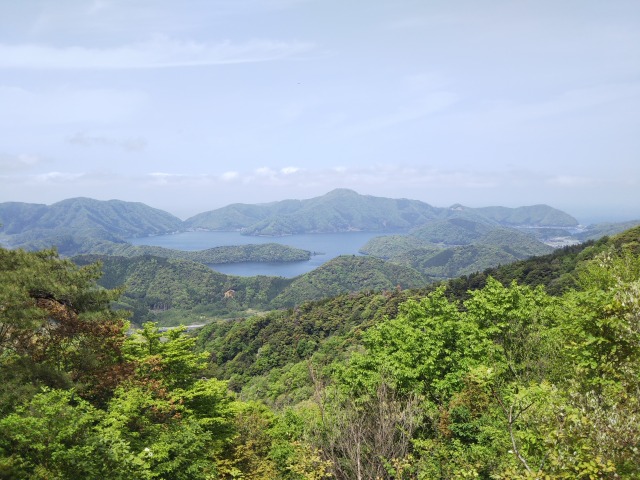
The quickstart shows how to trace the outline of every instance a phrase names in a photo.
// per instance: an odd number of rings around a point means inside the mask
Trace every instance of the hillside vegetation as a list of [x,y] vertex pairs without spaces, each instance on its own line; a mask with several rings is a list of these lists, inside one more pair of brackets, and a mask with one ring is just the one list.
[[138,324],[150,320],[166,325],[185,323],[206,323],[217,317],[225,317],[294,306],[304,301],[364,290],[391,290],[399,288],[416,288],[425,284],[424,278],[413,269],[387,263],[377,259],[352,256],[339,257],[328,262],[314,271],[292,279],[265,276],[245,277],[232,276],[219,273],[200,263],[152,256],[125,257],[94,255],[85,255],[72,258],[78,264],[83,266],[100,260],[104,274],[97,282],[106,288],[124,287],[118,306],[133,311],[132,320]]
[[[111,308],[121,291],[99,287],[100,264],[76,265],[50,251],[0,250],[0,475],[4,478],[168,479],[251,478],[255,480],[469,478],[515,479],[550,478],[585,479],[639,478],[640,454],[636,447],[640,432],[640,226],[619,235],[418,289],[354,292],[244,319],[213,322],[191,338],[181,328],[161,333],[152,322],[129,335],[124,312]],[[153,257],[120,259],[102,279],[111,284],[144,267],[157,276],[158,291],[171,282],[170,269],[199,268],[197,263]],[[226,279],[212,274],[208,288]]]
[[[232,322],[215,322],[201,330],[198,344],[212,356],[211,374],[228,380],[243,398],[253,398],[304,417],[316,408],[328,415],[308,426],[307,435],[323,452],[337,478],[350,478],[359,467],[382,478],[395,478],[400,467],[404,478],[443,478],[490,475],[499,478],[533,478],[547,474],[554,478],[615,478],[615,471],[624,478],[636,471],[639,458],[624,446],[640,433],[637,429],[640,402],[637,393],[637,376],[619,365],[639,365],[640,332],[626,330],[640,315],[640,228],[611,239],[557,250],[550,255],[524,260],[424,289],[353,294],[303,304],[294,309]],[[392,432],[409,427],[413,441],[402,445],[400,457],[394,457],[400,439]],[[361,442],[365,458],[354,457],[347,445]],[[393,469],[377,460],[385,450],[396,462]],[[612,299],[628,298],[614,313],[605,305]],[[349,424],[362,429],[359,437],[351,436]],[[570,426],[566,424],[561,412],[571,412]],[[600,339],[599,347],[592,346],[593,335]],[[630,345],[623,353],[616,350],[623,345]],[[624,336],[618,339],[610,327]],[[544,293],[543,285],[556,296]]]
[[[551,254],[519,261],[473,273],[442,282],[425,285],[419,288],[364,290],[313,301],[299,302],[295,308],[232,321],[215,321],[203,328],[199,337],[204,348],[212,352],[216,360],[215,375],[232,380],[235,388],[242,388],[245,394],[277,402],[285,402],[290,392],[279,383],[287,384],[292,369],[303,375],[305,388],[310,389],[307,367],[296,363],[312,357],[331,364],[336,354],[340,357],[357,346],[362,331],[388,316],[395,316],[399,305],[405,301],[424,297],[442,285],[446,285],[445,295],[452,301],[464,301],[470,298],[470,292],[484,288],[489,278],[494,278],[506,285],[514,282],[532,287],[543,287],[553,295],[560,295],[577,286],[576,272],[581,264],[594,258],[620,240],[616,236],[615,240],[604,239],[596,243],[587,243],[556,250]],[[629,249],[640,237],[640,229],[627,235],[622,244]],[[255,355],[256,350],[263,348],[278,356],[268,360]],[[219,345],[225,353],[221,357],[215,345]]]
[[473,220],[466,216],[436,221],[412,230],[409,234],[377,237],[372,239],[361,249],[362,253],[386,259],[392,263],[411,267],[422,274],[430,281],[452,278],[465,275],[491,267],[516,261],[528,257],[550,253],[553,248],[537,240],[532,236],[514,228],[503,227],[491,220],[483,219]]
[[434,221],[464,214],[477,219],[483,219],[502,225],[527,225],[532,227],[551,226],[574,226],[579,223],[568,214],[544,205],[512,209],[504,207],[489,207],[482,209],[473,209],[459,205],[449,208],[439,208],[420,201],[404,199],[392,199],[359,194],[349,189],[337,189],[323,196],[305,200],[289,200],[259,205],[248,205],[236,204],[194,216],[184,222],[188,227],[215,230],[239,230],[248,235],[284,235],[300,233],[321,233],[359,231],[404,231]]
[[187,260],[204,264],[219,264],[249,262],[285,262],[308,261],[311,256],[311,252],[293,247],[274,243],[254,244],[231,246],[222,246],[196,251],[190,251],[178,250],[155,246],[122,244],[105,244],[92,249],[92,253],[131,257],[147,255],[179,260]]
[[182,220],[164,211],[150,207],[144,204],[117,200],[101,201],[88,198],[74,198],[55,203],[49,206],[10,202],[0,204],[0,222],[3,226],[3,233],[27,235],[34,231],[55,230],[78,233],[93,229],[103,229],[111,235],[122,238],[154,234],[168,233],[182,229]]

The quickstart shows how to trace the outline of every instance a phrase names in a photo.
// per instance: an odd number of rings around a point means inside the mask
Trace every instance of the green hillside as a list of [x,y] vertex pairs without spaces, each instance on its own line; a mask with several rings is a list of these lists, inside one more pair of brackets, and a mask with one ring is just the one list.
[[134,312],[133,321],[140,325],[143,321],[154,320],[164,325],[190,323],[202,323],[215,318],[249,313],[253,310],[262,310],[269,309],[271,300],[281,292],[291,281],[283,278],[262,276],[252,277],[236,277],[219,273],[202,264],[190,261],[164,258],[145,255],[130,258],[116,256],[85,255],[72,258],[77,264],[82,265],[98,261],[102,264],[103,275],[97,282],[106,288],[125,287],[118,306]]
[[[387,235],[375,237],[369,240],[364,246],[360,248],[360,253],[383,259],[389,259],[409,252],[418,248],[429,248],[425,246],[425,242],[412,235]],[[437,253],[443,248],[436,245],[431,245],[429,253]]]
[[219,273],[202,264],[185,260],[171,259],[147,255],[131,257],[96,255],[85,255],[72,258],[77,264],[84,265],[97,261],[101,262],[104,274],[98,282],[106,288],[124,287],[119,307],[131,310],[134,314],[133,320],[139,324],[146,320],[153,320],[165,325],[180,323],[201,323],[209,321],[216,317],[227,317],[233,315],[247,315],[254,311],[263,311],[293,306],[305,301],[365,290],[393,290],[397,288],[415,288],[425,285],[425,278],[413,269],[388,263],[378,259],[354,256],[339,257],[308,273],[292,279],[265,276],[247,277],[232,276]]
[[32,230],[43,231],[47,230],[72,232],[80,234],[95,229],[102,229],[115,236],[123,238],[172,232],[182,229],[182,221],[169,213],[148,206],[141,203],[127,202],[116,200],[102,201],[86,198],[74,198],[55,203],[49,206],[8,203],[0,204],[0,223],[4,224],[3,231],[8,234],[23,234]]
[[184,221],[185,228],[199,228],[217,231],[239,231],[249,227],[271,216],[285,215],[300,209],[301,200],[284,200],[284,201],[262,204],[253,205],[249,204],[232,204],[213,211],[205,212],[196,215]]
[[357,256],[340,256],[326,263],[310,272],[295,278],[289,286],[273,300],[273,306],[278,308],[296,305],[304,301],[325,298],[351,292],[388,290],[420,287],[425,284],[425,278],[414,269],[390,263],[379,259]]
[[10,235],[20,233],[27,229],[32,228],[45,213],[50,208],[43,204],[34,204],[18,202],[5,202],[0,204],[0,232]]
[[248,235],[268,235],[275,236],[302,233],[326,233],[356,231],[402,231],[452,217],[510,226],[520,225],[537,226],[577,226],[577,220],[565,213],[544,205],[517,208],[491,207],[476,209],[455,205],[449,208],[438,208],[417,200],[395,199],[362,195],[347,189],[337,189],[322,196],[306,200],[289,200],[258,205],[236,204],[194,216],[185,221],[186,227],[216,230],[239,230]]
[[515,229],[500,226],[487,220],[474,220],[458,217],[433,222],[413,230],[407,235],[398,235],[373,238],[360,250],[364,253],[415,269],[424,275],[431,281],[453,278],[536,255],[542,255],[552,252],[553,248],[537,240],[532,236]]
[[311,256],[311,252],[293,247],[276,243],[240,245],[236,246],[220,246],[198,251],[188,251],[169,249],[164,247],[140,245],[106,243],[94,247],[91,253],[131,257],[146,255],[174,259],[187,260],[204,264],[219,264],[249,262],[285,262],[308,261]]
[[574,235],[576,239],[581,241],[596,240],[604,236],[610,236],[615,235],[630,229],[640,224],[640,220],[631,220],[633,221],[621,222],[607,222],[589,225],[585,230]]
[[[589,446],[583,450],[584,466],[576,465],[574,454],[542,464],[541,472],[569,472],[565,478],[589,478],[579,472],[636,472],[639,458],[622,446],[639,432],[633,419],[640,411],[637,393],[631,393],[622,377],[636,385],[636,380],[617,368],[618,362],[637,366],[638,358],[632,349],[619,356],[615,347],[627,341],[610,339],[604,348],[590,347],[591,334],[603,335],[599,330],[585,331],[589,324],[612,313],[607,310],[593,313],[603,295],[609,299],[622,285],[636,302],[623,308],[637,316],[637,284],[640,274],[640,228],[611,239],[559,249],[548,255],[524,260],[446,282],[445,298],[439,295],[436,284],[422,290],[351,294],[302,304],[298,308],[230,322],[214,322],[201,330],[197,343],[211,356],[210,374],[230,381],[228,385],[246,399],[259,399],[279,411],[309,413],[303,405],[321,408],[328,415],[344,415],[322,425],[335,435],[348,434],[337,426],[363,422],[367,416],[380,423],[387,417],[377,409],[391,402],[399,416],[414,412],[411,399],[420,392],[421,408],[432,408],[415,417],[412,438],[426,442],[427,449],[415,448],[405,466],[419,472],[458,471],[505,471],[503,478],[528,478],[521,462],[509,462],[515,445],[527,452],[527,459],[563,448],[575,448],[574,442]],[[564,418],[547,417],[550,408],[574,412],[573,428],[579,429],[579,436],[555,436],[552,444],[540,443],[540,453],[525,448],[526,439],[543,437],[550,427],[565,432]],[[510,407],[520,413],[533,409],[512,441],[506,426]],[[484,355],[477,362],[469,349],[488,348],[508,363],[492,377],[496,364]],[[481,339],[491,339],[485,348],[481,342],[468,345],[464,339],[474,330],[463,330],[470,318],[478,318]],[[353,458],[343,451],[336,453],[323,436],[313,437],[319,448],[330,449],[325,458],[346,462]],[[606,365],[581,361],[579,355],[599,355],[615,369],[605,375]],[[604,422],[613,434],[604,436],[591,426]],[[556,291],[556,298],[534,288],[544,284]],[[629,420],[606,423],[605,415],[621,415]],[[374,464],[380,445],[371,450],[367,466]],[[600,410],[582,408],[584,401],[597,402]],[[433,462],[435,446],[444,457]],[[594,457],[599,450],[611,451],[606,457]],[[386,381],[389,391],[381,394],[380,383]],[[458,369],[470,368],[464,377],[457,376]],[[615,390],[596,394],[607,384]],[[489,371],[489,377],[476,376]],[[436,420],[439,428],[429,427]]]
[[424,243],[439,244],[446,246],[453,246],[466,245],[478,242],[483,236],[498,226],[483,219],[470,220],[466,218],[460,218],[456,217],[427,224],[414,229],[410,232],[411,236],[416,238]]
[[[353,292],[237,320],[216,320],[191,337],[182,329],[161,331],[152,323],[130,332],[123,312],[112,309],[121,291],[99,288],[100,265],[77,266],[49,251],[0,250],[0,476],[8,478],[252,478],[256,480],[347,479],[486,478],[522,480],[536,478],[639,478],[640,453],[633,447],[640,436],[640,333],[636,325],[640,314],[640,226],[621,234],[414,290],[399,289]],[[153,257],[105,258],[105,286],[127,279],[139,295],[143,296],[150,281],[154,291],[186,303],[206,294],[217,296],[232,278],[217,275],[197,263]],[[272,278],[249,279],[244,292],[281,289]],[[178,281],[191,268],[200,279],[193,285]],[[383,261],[365,258],[364,269]],[[356,264],[345,261],[343,271]]]
[[510,208],[498,206],[476,208],[472,210],[477,213],[488,219],[496,221],[503,225],[514,226],[520,226],[525,225],[543,227],[573,227],[578,225],[578,221],[574,218],[566,213],[546,205],[534,205],[514,208]]
[[480,237],[474,244],[492,246],[501,248],[520,259],[536,255],[543,255],[552,252],[553,248],[537,240],[531,236],[518,230],[510,228],[497,228],[489,231]]
[[62,255],[71,255],[81,253],[91,253],[114,243],[125,244],[125,239],[131,237],[169,233],[182,229],[182,221],[169,213],[148,206],[141,203],[126,202],[118,200],[100,201],[87,198],[73,198],[56,203],[49,206],[11,203],[0,203],[0,231],[6,244],[14,249],[18,247],[33,250],[56,247]]
[[[505,285],[515,282],[534,287],[542,286],[554,294],[559,295],[576,286],[577,273],[581,265],[612,245],[616,245],[617,239],[604,239],[596,243],[587,243],[555,250],[550,254],[504,264],[438,283],[432,283],[416,289],[388,289],[376,292],[366,291],[338,295],[314,301],[298,303],[296,308],[272,312],[264,316],[226,321],[215,321],[202,329],[198,339],[203,348],[211,352],[214,358],[213,370],[218,377],[232,379],[235,387],[264,400],[284,402],[297,394],[284,386],[300,368],[306,381],[298,384],[309,393],[311,387],[306,372],[306,367],[293,365],[313,356],[319,361],[330,362],[337,358],[342,358],[359,342],[362,331],[387,316],[392,317],[397,314],[399,304],[409,299],[423,297],[443,284],[447,286],[446,295],[453,300],[467,300],[471,291],[484,288],[489,277],[495,278]],[[623,245],[637,245],[640,241],[640,228],[627,233]],[[269,359],[256,357],[257,350],[272,352]]]
[[504,248],[488,245],[476,244],[449,248],[433,253],[430,248],[416,249],[392,258],[390,262],[396,263],[410,267],[422,273],[431,281],[443,280],[469,274],[499,265],[513,262],[520,259]]
[[[241,228],[244,233],[251,235],[283,235],[299,233],[321,233],[359,231],[382,231],[405,230],[415,225],[427,222],[438,215],[439,210],[423,202],[412,200],[399,200],[358,194],[353,191],[345,189],[337,189],[323,196],[306,200],[277,202],[268,204],[248,206],[248,205],[227,207],[202,214],[186,220],[185,224],[190,228],[226,229],[228,225],[233,225],[235,229]],[[251,212],[238,219],[238,212]]]

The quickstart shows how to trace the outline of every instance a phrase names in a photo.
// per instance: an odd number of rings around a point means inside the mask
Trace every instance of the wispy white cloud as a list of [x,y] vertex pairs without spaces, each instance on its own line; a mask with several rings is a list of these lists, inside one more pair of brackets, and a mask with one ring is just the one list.
[[239,177],[239,173],[235,171],[227,171],[229,172],[225,172],[221,175],[221,179],[224,181],[231,181]]
[[[470,105],[464,110],[452,111],[442,118],[439,125],[467,138],[500,140],[518,135],[530,140],[547,136],[558,136],[561,127],[565,138],[574,134],[585,141],[590,140],[584,136],[589,131],[609,132],[610,126],[602,122],[602,109],[616,113],[615,121],[623,124],[634,121],[638,112],[624,107],[625,103],[636,104],[640,96],[640,82],[619,84],[604,84],[590,87],[570,89],[564,92],[535,99],[491,101]],[[621,129],[620,125],[616,125],[611,132]],[[573,131],[576,124],[580,128]]]
[[56,184],[63,183],[67,184],[75,182],[81,180],[85,177],[85,173],[77,173],[63,172],[54,171],[50,172],[43,173],[28,177],[33,183],[40,184]]
[[74,196],[86,196],[102,199],[117,198],[130,201],[140,201],[180,214],[190,215],[233,203],[259,203],[290,198],[309,198],[326,193],[335,188],[350,188],[364,194],[422,200],[437,206],[445,206],[457,203],[473,206],[499,205],[512,206],[545,203],[573,212],[568,206],[599,205],[597,197],[582,198],[585,190],[589,191],[596,187],[603,197],[632,209],[640,209],[640,204],[634,197],[638,185],[620,176],[603,179],[550,175],[534,171],[477,171],[466,169],[445,169],[426,166],[379,165],[357,167],[329,167],[317,169],[301,169],[291,172],[286,168],[264,167],[258,170],[195,174],[191,173],[155,172],[144,174],[127,174],[108,172],[75,172],[53,171],[35,174],[17,171],[0,173],[0,201],[33,201],[35,191],[39,202],[51,202]]
[[[218,173],[200,173],[152,172],[144,174],[129,174],[102,172],[65,172],[55,171],[33,174],[17,171],[5,173],[4,178],[11,178],[21,182],[55,183],[62,182],[90,182],[94,184],[135,183],[143,187],[153,185],[170,185],[183,187],[198,186],[214,187],[223,184],[243,185],[250,188],[279,187],[304,188],[308,186],[324,186],[327,190],[338,187],[358,188],[364,186],[381,186],[401,188],[474,189],[478,190],[508,188],[534,185],[565,189],[597,186],[628,185],[637,183],[619,175],[606,178],[541,173],[534,170],[514,170],[494,171],[457,168],[448,169],[423,165],[374,164],[369,166],[351,167],[342,166],[313,169],[294,167],[275,168],[263,167],[248,171],[229,171]],[[17,156],[26,164],[39,162],[36,156]],[[11,157],[0,155],[0,161]]]
[[143,151],[147,146],[147,140],[141,137],[121,138],[115,138],[107,136],[97,135],[92,135],[82,132],[78,132],[68,138],[67,141],[71,144],[86,147],[103,146],[120,148],[125,151],[132,152]]
[[568,187],[574,187],[593,186],[603,181],[598,179],[581,176],[557,175],[546,179],[546,183],[553,186]]
[[404,123],[418,120],[443,111],[455,104],[458,98],[454,93],[442,91],[426,95],[413,104],[401,107],[385,113],[381,113],[376,116],[357,122],[344,129],[344,133],[349,136],[373,132],[396,126]]
[[16,173],[13,177],[26,181],[30,180],[41,183],[67,181],[88,181],[109,184],[114,181],[123,182],[139,182],[141,186],[148,185],[178,185],[186,187],[190,185],[213,186],[223,183],[231,183],[253,187],[283,186],[292,187],[319,186],[324,184],[328,190],[337,186],[355,188],[359,186],[376,186],[380,185],[402,187],[482,189],[519,186],[532,183],[565,188],[621,183],[628,184],[623,178],[599,179],[585,176],[547,175],[538,172],[525,170],[509,171],[478,171],[466,169],[445,169],[426,166],[413,166],[388,164],[378,165],[355,167],[330,167],[319,169],[304,169],[296,167],[275,168],[263,167],[249,171],[228,171],[221,173],[205,173],[201,174],[162,172],[125,175],[121,174],[81,172],[60,172],[56,171],[30,175]]
[[146,94],[135,91],[108,89],[69,89],[64,87],[56,88],[45,88],[37,90],[5,85],[0,85],[0,103],[3,113],[0,117],[0,126],[13,127],[24,125],[31,126],[38,125],[63,124],[81,122],[107,122],[124,119],[143,106],[147,98]]
[[37,155],[26,153],[11,154],[5,153],[0,153],[0,172],[16,172],[30,169],[42,163],[43,159]]
[[312,44],[298,41],[254,40],[243,43],[234,43],[227,41],[216,43],[208,43],[191,40],[179,40],[163,36],[158,36],[149,41],[109,48],[94,48],[82,46],[65,47],[37,44],[0,44],[0,68],[45,69],[138,69],[184,67],[262,62],[290,57],[306,52],[313,48]]

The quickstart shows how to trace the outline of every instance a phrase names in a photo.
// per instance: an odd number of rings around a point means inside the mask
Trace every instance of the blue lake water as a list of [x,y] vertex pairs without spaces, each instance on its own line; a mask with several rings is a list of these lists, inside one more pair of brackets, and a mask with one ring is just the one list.
[[276,262],[272,263],[256,262],[250,262],[209,265],[216,271],[231,275],[246,276],[265,275],[291,278],[305,273],[340,255],[360,255],[358,250],[372,238],[388,234],[372,232],[361,232],[318,234],[303,234],[280,237],[259,237],[242,235],[238,232],[225,232],[193,231],[174,234],[135,238],[128,240],[135,245],[148,245],[188,251],[201,250],[221,246],[273,243],[277,243],[310,251],[314,254],[309,261],[295,262]]

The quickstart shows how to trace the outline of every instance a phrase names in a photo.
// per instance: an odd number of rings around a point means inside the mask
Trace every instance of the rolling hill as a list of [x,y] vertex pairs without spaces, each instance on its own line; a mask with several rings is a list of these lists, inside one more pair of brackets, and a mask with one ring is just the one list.
[[191,228],[224,229],[233,228],[249,235],[286,235],[300,233],[327,233],[357,231],[384,231],[405,230],[436,218],[440,210],[421,201],[400,199],[400,200],[362,195],[347,189],[336,189],[323,196],[305,200],[288,200],[260,205],[234,205],[200,214],[185,221],[185,225]]
[[386,259],[391,262],[413,268],[432,280],[440,280],[465,275],[491,267],[538,255],[542,255],[552,252],[553,248],[541,242],[530,235],[514,228],[503,227],[494,221],[486,219],[471,220],[469,214],[459,218],[452,218],[436,221],[415,229],[407,235],[382,236],[372,239],[361,249],[362,253]]
[[54,247],[63,255],[94,252],[99,246],[114,243],[125,243],[126,238],[138,236],[170,233],[182,229],[182,220],[164,211],[150,207],[144,204],[117,200],[102,201],[86,198],[74,198],[61,201],[48,206],[42,205],[9,202],[0,204],[0,222],[4,243],[13,248],[19,247],[31,250]]
[[327,233],[357,231],[405,231],[428,223],[453,217],[467,217],[476,221],[483,219],[488,222],[506,226],[523,225],[532,227],[553,226],[576,226],[578,221],[566,213],[545,205],[518,208],[490,207],[475,209],[458,205],[447,208],[438,208],[417,200],[393,199],[360,194],[348,189],[336,189],[322,196],[304,200],[288,200],[258,205],[235,204],[215,210],[199,214],[186,220],[184,225],[189,228],[216,230],[238,230],[248,235],[260,235],[275,236],[302,233]]

